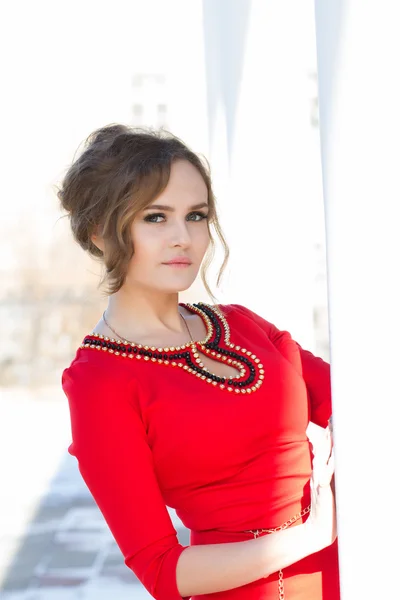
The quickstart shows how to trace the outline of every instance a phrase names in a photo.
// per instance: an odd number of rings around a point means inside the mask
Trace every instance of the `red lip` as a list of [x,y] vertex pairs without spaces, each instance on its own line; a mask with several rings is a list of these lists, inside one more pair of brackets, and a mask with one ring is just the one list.
[[177,257],[163,264],[188,264],[188,265],[192,264],[190,260],[188,258],[184,257]]

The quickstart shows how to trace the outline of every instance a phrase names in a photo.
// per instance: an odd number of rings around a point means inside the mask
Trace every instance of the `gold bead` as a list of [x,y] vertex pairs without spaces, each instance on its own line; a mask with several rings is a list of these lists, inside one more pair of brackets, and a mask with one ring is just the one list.
[[151,359],[152,362],[156,362],[157,358],[156,360],[153,356]]
[[151,347],[151,351],[155,351],[157,349],[154,347],[155,346]]
[[255,361],[257,363],[261,362],[260,361],[260,359],[256,358]]
[[233,391],[233,388],[229,387],[226,389],[230,392]]
[[171,364],[174,368],[177,364],[176,362],[172,362]]
[[149,346],[145,345],[147,346],[144,346],[145,351],[146,350],[149,350]]
[[162,352],[163,350],[163,348],[157,348],[158,353],[159,352]]
[[135,358],[134,357],[134,355],[130,354],[129,357],[131,359]]
[[149,360],[149,357],[148,356],[144,356],[144,360],[147,361]]
[[263,374],[264,373],[264,369],[260,369],[259,372],[259,373]]
[[169,361],[168,360],[164,360],[164,364],[168,365],[169,363]]
[[235,393],[240,393],[240,390],[236,388],[235,391]]
[[259,363],[258,366],[259,369],[262,369],[263,368],[263,364]]

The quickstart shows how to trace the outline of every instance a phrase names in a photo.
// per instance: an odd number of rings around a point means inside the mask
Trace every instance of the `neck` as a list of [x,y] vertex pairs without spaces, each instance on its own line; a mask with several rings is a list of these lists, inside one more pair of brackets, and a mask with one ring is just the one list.
[[119,291],[109,297],[108,305],[104,314],[110,326],[127,339],[139,339],[146,336],[150,332],[170,333],[174,334],[186,332],[185,325],[181,317],[179,306],[179,297],[178,293],[165,294],[152,291],[129,290],[123,287]]

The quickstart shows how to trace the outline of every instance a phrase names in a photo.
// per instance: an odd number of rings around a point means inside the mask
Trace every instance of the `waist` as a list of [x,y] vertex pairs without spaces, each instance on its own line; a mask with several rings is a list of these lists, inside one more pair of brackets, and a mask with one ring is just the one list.
[[240,531],[226,531],[217,529],[200,531],[192,530],[190,532],[190,544],[195,545],[223,543],[243,541],[256,538],[260,536],[269,534],[286,529],[286,528],[302,524],[306,519],[310,511],[311,506],[309,505],[296,514],[290,517],[282,523],[273,527],[252,529]]

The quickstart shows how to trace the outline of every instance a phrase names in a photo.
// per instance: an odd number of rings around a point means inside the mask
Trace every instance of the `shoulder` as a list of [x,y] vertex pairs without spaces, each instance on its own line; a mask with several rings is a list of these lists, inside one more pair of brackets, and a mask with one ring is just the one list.
[[261,325],[266,328],[274,327],[273,324],[249,308],[243,305],[234,303],[232,304],[217,304],[212,306],[228,319],[232,319],[241,321],[244,323],[248,323],[249,321],[255,323],[259,326]]
[[62,371],[61,382],[62,389],[69,399],[85,397],[94,397],[103,398],[108,396],[113,397],[123,394],[124,395],[133,393],[138,387],[138,380],[136,371],[131,363],[129,368],[125,361],[107,352],[103,352],[95,347],[85,347],[81,346],[70,364]]

